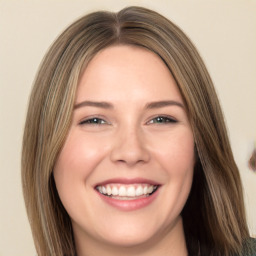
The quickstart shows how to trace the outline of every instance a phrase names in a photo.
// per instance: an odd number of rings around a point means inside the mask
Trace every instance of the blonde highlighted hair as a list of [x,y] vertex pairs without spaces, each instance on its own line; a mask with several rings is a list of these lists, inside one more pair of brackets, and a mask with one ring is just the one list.
[[194,46],[185,34],[169,20],[154,11],[140,7],[128,7],[117,13],[99,11],[85,16],[74,23],[63,32],[51,46],[42,63],[36,77],[30,99],[24,133],[22,157],[22,180],[25,202],[37,252],[39,256],[46,256],[75,255],[75,246],[70,219],[59,198],[55,185],[52,172],[57,158],[65,141],[70,126],[78,81],[81,73],[91,59],[101,50],[109,46],[118,44],[133,45],[146,48],[159,56],[169,69],[175,80],[185,103],[187,112],[193,132],[198,159],[195,168],[192,190],[182,213],[187,246],[190,255],[217,256],[229,256],[241,253],[243,241],[249,236],[246,221],[241,181],[237,167],[234,161],[221,110],[211,79],[202,60]]

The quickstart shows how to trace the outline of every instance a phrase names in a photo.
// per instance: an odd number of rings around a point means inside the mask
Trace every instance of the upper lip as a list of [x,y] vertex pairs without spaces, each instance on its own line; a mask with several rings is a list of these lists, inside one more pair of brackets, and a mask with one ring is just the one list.
[[133,179],[125,178],[111,178],[113,179],[108,179],[96,184],[95,187],[113,183],[124,184],[147,184],[159,186],[160,184],[157,182],[149,179],[141,178],[131,178]]

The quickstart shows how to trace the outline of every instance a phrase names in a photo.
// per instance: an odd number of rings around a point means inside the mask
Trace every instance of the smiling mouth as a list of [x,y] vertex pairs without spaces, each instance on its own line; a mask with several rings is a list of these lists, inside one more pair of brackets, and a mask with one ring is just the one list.
[[160,185],[144,184],[107,184],[105,185],[100,185],[96,186],[96,190],[103,195],[110,198],[118,200],[134,200],[143,198],[151,196],[152,194],[156,192]]

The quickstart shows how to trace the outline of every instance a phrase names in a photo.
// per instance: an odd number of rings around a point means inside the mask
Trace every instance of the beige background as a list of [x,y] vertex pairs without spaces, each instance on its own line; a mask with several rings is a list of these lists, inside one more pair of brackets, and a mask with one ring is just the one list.
[[196,45],[205,61],[216,86],[224,112],[235,157],[240,170],[245,190],[245,198],[251,234],[256,235],[256,174],[248,169],[247,162],[256,139],[256,1],[242,0],[219,1],[201,0],[188,1],[182,0],[146,0],[131,1],[127,0],[95,0],[91,1],[73,0],[36,0],[0,0],[0,141],[0,256],[23,256],[35,255],[35,252],[23,202],[20,178],[20,160],[21,142],[28,97],[37,68],[47,48],[59,33],[74,20],[88,12],[100,9],[104,9],[116,11],[127,5],[142,5],[156,10],[167,16],[184,30]]

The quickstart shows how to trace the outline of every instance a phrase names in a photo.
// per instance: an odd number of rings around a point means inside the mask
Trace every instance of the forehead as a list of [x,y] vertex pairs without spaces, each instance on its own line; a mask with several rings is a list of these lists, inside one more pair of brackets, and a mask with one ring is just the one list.
[[148,96],[163,97],[176,97],[177,99],[181,99],[177,85],[168,68],[158,55],[148,50],[140,47],[125,45],[118,45],[106,48],[99,52],[88,64],[81,76],[78,86],[77,101],[83,100],[84,97],[91,97],[104,98],[109,97],[109,100],[118,95],[127,99],[129,97],[133,99],[140,94],[145,98]]

